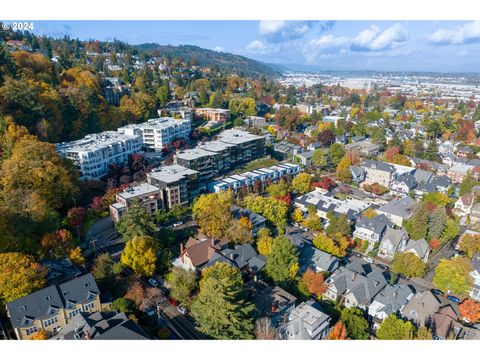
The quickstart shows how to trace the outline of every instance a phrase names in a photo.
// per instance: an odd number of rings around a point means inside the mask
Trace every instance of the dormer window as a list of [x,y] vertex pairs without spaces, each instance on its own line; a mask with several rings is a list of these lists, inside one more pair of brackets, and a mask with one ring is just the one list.
[[23,305],[19,307],[19,311],[25,311],[26,310],[26,306]]

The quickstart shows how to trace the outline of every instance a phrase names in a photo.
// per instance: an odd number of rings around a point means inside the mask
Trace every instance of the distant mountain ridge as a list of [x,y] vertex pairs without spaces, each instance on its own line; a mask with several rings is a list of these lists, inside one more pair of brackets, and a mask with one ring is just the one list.
[[150,53],[156,50],[162,56],[169,56],[173,58],[180,58],[187,62],[195,57],[199,66],[217,66],[222,70],[244,76],[257,78],[263,76],[271,78],[281,75],[278,71],[268,64],[263,63],[246,57],[225,52],[220,52],[202,48],[197,46],[189,45],[181,45],[177,46],[169,45],[162,45],[154,43],[144,43],[146,44],[132,45],[139,53]]

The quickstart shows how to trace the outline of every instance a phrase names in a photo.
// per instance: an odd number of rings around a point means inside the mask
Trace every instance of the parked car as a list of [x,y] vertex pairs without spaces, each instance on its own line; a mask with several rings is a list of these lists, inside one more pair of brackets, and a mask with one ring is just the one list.
[[159,282],[155,279],[154,278],[150,278],[149,280],[148,278],[148,283],[153,287],[157,287],[159,286]]
[[364,260],[369,263],[372,264],[374,262],[372,258],[368,257],[363,257],[363,261]]
[[154,317],[156,313],[156,311],[152,308],[154,307],[149,307],[145,309],[145,313],[150,317]]
[[160,288],[160,289],[165,296],[168,296],[170,293],[170,289],[167,288],[163,286],[161,287]]
[[445,295],[444,294],[441,290],[437,289],[431,289],[431,292],[436,295],[441,296]]
[[177,308],[178,312],[182,314],[182,315],[186,315],[188,311],[187,310],[185,307],[181,306],[177,306]]
[[462,300],[457,297],[452,295],[448,295],[447,298],[447,299],[456,303],[460,303],[461,301]]
[[173,226],[174,228],[182,225],[183,223],[184,222],[180,221],[173,224]]

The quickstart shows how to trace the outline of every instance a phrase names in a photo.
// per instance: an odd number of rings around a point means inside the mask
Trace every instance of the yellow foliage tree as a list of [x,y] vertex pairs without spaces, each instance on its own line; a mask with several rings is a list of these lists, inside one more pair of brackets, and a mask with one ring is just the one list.
[[192,210],[194,217],[204,233],[209,237],[218,238],[224,237],[232,221],[231,210],[230,210],[233,200],[233,193],[230,191],[217,193],[207,194],[201,195],[195,202]]
[[148,236],[135,236],[130,240],[128,241],[124,250],[121,256],[121,263],[132,268],[137,275],[144,276],[152,276],[156,269],[157,255],[157,244],[153,238]]
[[81,266],[85,264],[85,259],[82,254],[82,252],[79,246],[77,246],[77,247],[71,250],[69,254],[69,259],[75,264],[79,266]]

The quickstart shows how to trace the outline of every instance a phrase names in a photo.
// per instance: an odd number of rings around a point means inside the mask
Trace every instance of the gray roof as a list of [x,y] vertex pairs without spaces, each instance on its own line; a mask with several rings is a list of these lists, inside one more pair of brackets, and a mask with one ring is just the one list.
[[351,167],[350,165],[350,171],[355,177],[360,178],[364,177],[365,173],[365,169],[362,167],[352,165]]
[[419,257],[423,259],[425,255],[429,252],[429,246],[426,240],[425,239],[415,240],[410,239],[407,244],[405,251],[413,250],[417,253]]
[[387,228],[387,229],[382,240],[382,242],[386,242],[387,241],[391,243],[394,248],[396,248],[405,237],[408,238],[408,233],[403,229],[398,229]]
[[391,173],[395,173],[396,171],[395,167],[385,162],[372,160],[367,160],[363,163],[363,167],[385,171]]
[[377,210],[387,213],[405,218],[409,217],[413,211],[416,204],[414,200],[409,197],[405,197],[403,198],[394,200],[389,203],[382,206]]
[[402,314],[409,320],[410,320],[417,325],[422,326],[429,321],[431,316],[438,311],[441,304],[441,302],[430,290],[416,293],[412,298],[405,306],[401,311]]
[[433,173],[430,171],[428,171],[420,169],[416,169],[413,175],[419,184],[422,183],[424,184],[429,182],[432,178],[433,177]]
[[46,260],[40,261],[41,266],[45,269],[47,274],[46,276],[48,285],[51,285],[65,281],[75,277],[81,275],[82,273],[76,265],[72,263],[71,259],[66,258],[58,260]]
[[320,305],[313,300],[310,300],[299,305],[294,309],[292,311],[289,316],[289,321],[280,328],[280,332],[288,339],[303,340],[308,340],[315,339],[323,328],[325,323],[330,321],[330,317],[322,312]]
[[377,294],[373,300],[379,303],[385,305],[380,309],[388,315],[395,314],[410,300],[411,296],[415,293],[415,289],[410,285],[406,284],[402,285],[388,285],[382,290]]
[[475,253],[471,261],[471,263],[472,267],[480,273],[480,253]]
[[445,175],[443,176],[434,177],[430,182],[430,184],[432,184],[438,187],[448,188],[452,183],[450,179],[446,176]]
[[418,185],[418,183],[416,179],[413,175],[407,174],[403,174],[395,178],[394,182],[399,183],[403,183],[410,189],[412,189]]
[[233,249],[226,249],[221,251],[222,255],[226,258],[233,262],[237,267],[241,269],[247,266],[252,270],[256,272],[260,270],[264,267],[266,262],[264,257],[257,254],[252,245],[248,244],[238,245]]
[[59,309],[66,308],[70,305],[87,301],[99,295],[99,289],[91,273],[87,273],[62,284],[50,286],[13,301],[7,303],[7,309],[13,327],[28,326],[36,319],[41,319],[45,317],[50,317],[58,312]]
[[135,322],[131,320],[123,313],[110,312],[108,313],[87,313],[81,312],[74,317],[57,335],[51,339],[62,340],[86,339],[87,335],[90,339],[97,340],[145,340],[149,339],[142,329]]
[[357,221],[356,226],[356,228],[364,228],[369,230],[377,234],[381,235],[385,230],[387,226],[387,224],[381,219],[377,219],[377,217],[372,218],[368,218],[364,216],[363,216]]
[[299,260],[302,270],[305,270],[309,268],[316,267],[320,268],[323,271],[328,271],[330,272],[336,270],[338,267],[339,259],[336,257],[323,251],[316,248],[310,245],[304,245],[300,250],[300,258]]

